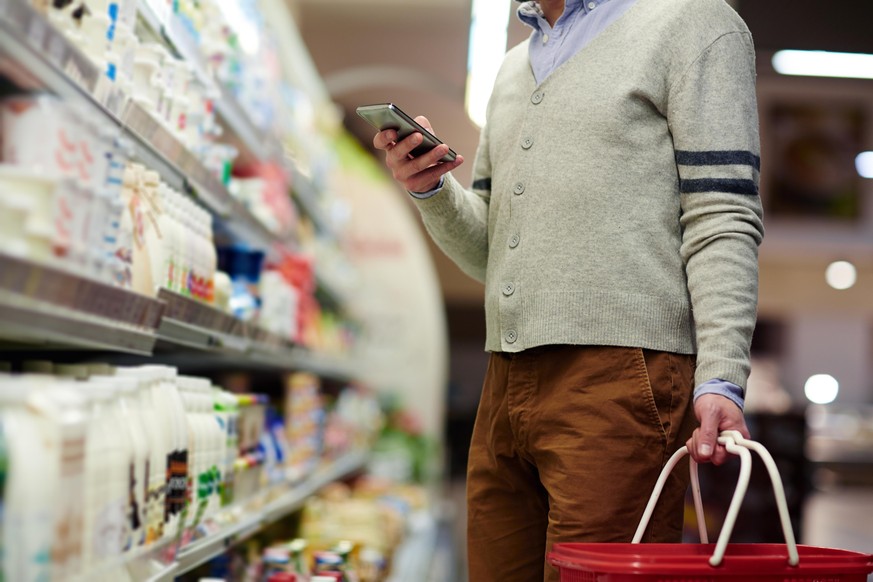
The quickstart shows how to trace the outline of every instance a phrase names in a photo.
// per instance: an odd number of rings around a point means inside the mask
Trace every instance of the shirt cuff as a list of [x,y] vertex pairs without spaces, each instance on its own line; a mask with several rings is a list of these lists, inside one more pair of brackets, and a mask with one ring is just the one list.
[[442,189],[444,182],[445,176],[441,176],[438,185],[434,189],[424,192],[417,192],[407,191],[411,196],[417,199],[426,199],[431,197],[438,193]]
[[742,388],[730,382],[718,378],[707,381],[695,388],[693,395],[694,400],[704,394],[717,394],[725,397],[732,401],[743,411],[744,405],[744,392]]

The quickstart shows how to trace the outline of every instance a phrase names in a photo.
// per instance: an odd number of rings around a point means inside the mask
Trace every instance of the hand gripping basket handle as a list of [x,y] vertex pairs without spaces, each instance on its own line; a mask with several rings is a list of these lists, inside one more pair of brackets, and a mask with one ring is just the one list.
[[[798,566],[799,557],[792,527],[790,521],[783,486],[776,465],[768,451],[759,443],[745,438],[737,431],[723,431],[717,441],[726,447],[727,451],[740,457],[741,465],[738,482],[713,554],[709,561],[711,566],[720,566],[743,499],[747,490],[751,471],[751,458],[750,449],[759,454],[767,469],[771,479],[789,556],[788,561],[790,566]],[[689,452],[686,445],[673,454],[661,473],[631,543],[640,543],[668,476],[679,461]],[[700,493],[697,463],[691,458],[690,463],[691,484],[701,543],[708,543],[706,528]]]

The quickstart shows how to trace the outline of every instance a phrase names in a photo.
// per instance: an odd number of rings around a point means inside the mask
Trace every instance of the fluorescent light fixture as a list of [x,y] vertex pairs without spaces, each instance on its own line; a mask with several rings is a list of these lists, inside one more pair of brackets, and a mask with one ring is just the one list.
[[506,49],[510,8],[505,2],[490,0],[472,0],[468,61],[468,71],[466,91],[466,111],[471,120],[479,127],[484,126],[486,107],[491,94],[496,76],[503,59]]
[[782,50],[775,53],[772,58],[773,67],[779,74],[792,75],[846,78],[873,79],[873,54],[853,53],[844,53],[820,51]]
[[856,168],[859,175],[864,178],[873,179],[873,151],[866,151],[868,152],[863,152],[856,157],[855,162]]

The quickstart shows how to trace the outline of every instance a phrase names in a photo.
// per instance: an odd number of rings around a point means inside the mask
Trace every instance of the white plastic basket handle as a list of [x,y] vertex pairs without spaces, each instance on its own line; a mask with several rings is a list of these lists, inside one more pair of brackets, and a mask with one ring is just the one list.
[[[723,431],[717,441],[724,445],[727,451],[740,457],[741,465],[737,485],[712,556],[709,561],[710,565],[715,567],[721,564],[743,499],[747,490],[751,471],[751,458],[750,449],[758,453],[767,468],[772,484],[789,557],[788,561],[791,566],[798,566],[799,558],[796,543],[790,520],[782,482],[776,465],[768,451],[759,443],[745,438],[737,431]],[[661,473],[631,543],[640,543],[663,488],[670,473],[682,457],[688,454],[688,448],[684,446],[673,454]],[[692,458],[690,464],[691,484],[701,543],[708,543],[704,514],[701,500],[697,464]]]

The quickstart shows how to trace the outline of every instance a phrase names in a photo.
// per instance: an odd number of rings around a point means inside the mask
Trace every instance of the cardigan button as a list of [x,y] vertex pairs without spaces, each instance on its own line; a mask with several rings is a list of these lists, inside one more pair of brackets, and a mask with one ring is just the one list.
[[529,137],[522,139],[522,144],[521,144],[523,149],[527,150],[531,148],[533,144],[533,139]]
[[531,100],[533,104],[537,104],[541,103],[544,97],[544,92],[541,90],[537,90],[532,94],[531,99]]
[[520,237],[518,234],[514,234],[510,237],[509,242],[509,247],[511,248],[515,248],[519,245],[520,241]]
[[507,343],[511,344],[516,342],[518,338],[517,333],[515,330],[510,329],[504,333],[504,338]]
[[513,190],[514,194],[519,195],[521,195],[525,190],[525,186],[522,182],[518,182],[514,185]]
[[507,296],[511,296],[514,293],[515,289],[513,283],[509,282],[504,285],[502,291],[503,295],[509,297]]

